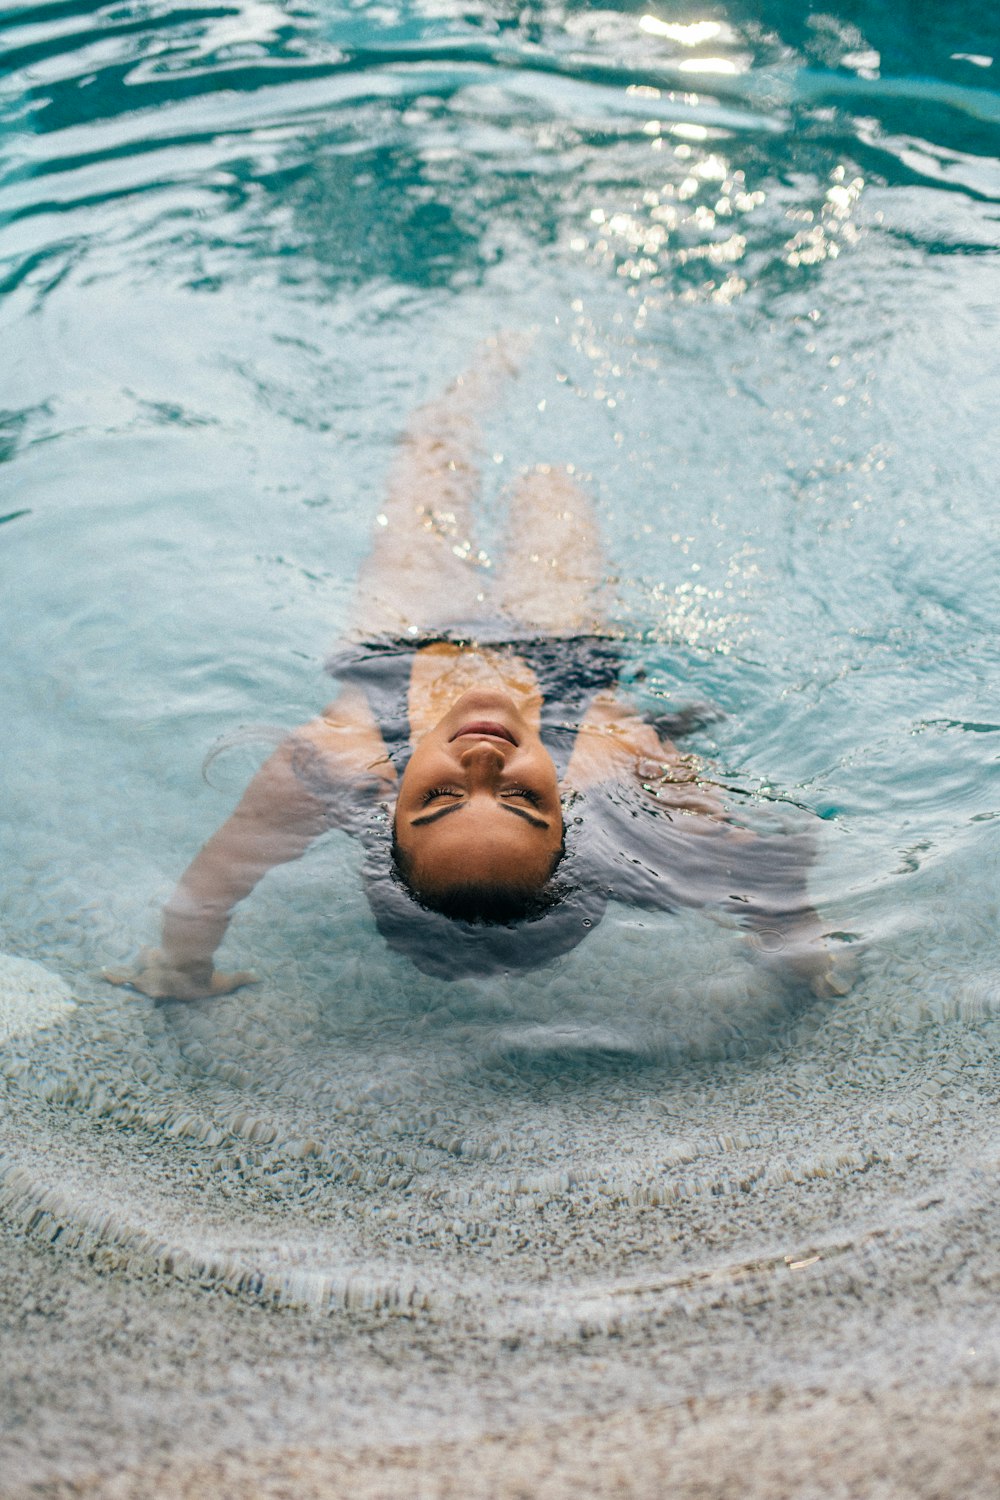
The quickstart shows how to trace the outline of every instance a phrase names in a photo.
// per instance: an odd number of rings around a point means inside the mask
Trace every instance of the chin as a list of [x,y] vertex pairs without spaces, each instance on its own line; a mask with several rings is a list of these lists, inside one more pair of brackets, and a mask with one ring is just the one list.
[[501,706],[516,713],[520,713],[515,701],[508,692],[498,688],[474,688],[461,695],[453,706],[452,711],[460,709],[464,710],[475,707]]

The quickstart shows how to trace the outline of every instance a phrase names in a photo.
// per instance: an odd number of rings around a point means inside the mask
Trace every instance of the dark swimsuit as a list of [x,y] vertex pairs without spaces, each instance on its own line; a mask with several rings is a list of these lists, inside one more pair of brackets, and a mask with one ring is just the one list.
[[435,635],[370,641],[338,648],[326,661],[325,670],[342,682],[360,687],[366,695],[393,764],[401,775],[411,751],[408,694],[414,658],[421,649],[444,643],[471,650],[483,650],[523,661],[536,675],[542,695],[540,734],[561,779],[565,774],[579,727],[593,698],[601,691],[617,686],[623,658],[622,640],[601,634],[560,637],[531,635],[518,638],[502,627],[481,627]]
[[[695,829],[684,811],[668,805],[658,807],[652,794],[636,783],[609,782],[575,797],[586,815],[567,818],[567,854],[559,873],[567,891],[551,914],[510,928],[475,928],[427,911],[417,925],[412,920],[415,902],[392,875],[389,823],[378,811],[373,787],[357,789],[356,817],[335,820],[359,837],[366,849],[365,880],[378,925],[392,945],[403,948],[419,967],[444,979],[535,966],[568,951],[599,919],[609,898],[633,907],[669,911],[688,906],[725,912],[750,929],[784,928],[808,909],[804,875],[814,853],[811,835],[800,830],[738,842],[725,822],[707,827],[703,816]],[[534,671],[542,693],[541,738],[563,778],[585,712],[596,694],[618,685],[624,658],[624,640],[600,635],[516,637],[508,628],[486,626],[412,638],[375,640],[340,646],[324,663],[329,674],[364,691],[397,772],[402,774],[411,752],[408,695],[414,657],[421,649],[440,643],[516,656]],[[683,712],[674,719],[651,720],[663,736],[688,732],[706,720],[695,711]]]

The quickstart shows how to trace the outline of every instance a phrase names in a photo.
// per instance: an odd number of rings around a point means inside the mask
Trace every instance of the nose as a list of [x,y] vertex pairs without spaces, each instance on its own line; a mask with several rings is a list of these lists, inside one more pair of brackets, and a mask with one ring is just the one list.
[[491,789],[497,781],[505,766],[505,757],[499,745],[484,739],[475,743],[463,752],[460,758],[460,762],[467,775],[469,791],[485,788]]

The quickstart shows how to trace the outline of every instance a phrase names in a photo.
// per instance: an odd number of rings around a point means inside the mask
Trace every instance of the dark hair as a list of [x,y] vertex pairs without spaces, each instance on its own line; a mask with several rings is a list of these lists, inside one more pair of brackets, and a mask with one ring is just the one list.
[[400,844],[393,825],[390,849],[394,873],[417,903],[426,910],[472,925],[493,926],[508,926],[518,921],[536,920],[558,903],[560,890],[553,878],[565,854],[565,833],[551,864],[544,885],[540,887],[514,882],[487,880],[461,882],[430,889],[418,886],[414,876],[413,861]]
[[606,893],[578,877],[572,836],[564,839],[546,883],[540,890],[491,882],[466,883],[429,893],[414,889],[408,860],[394,839],[388,815],[371,819],[363,837],[366,855],[362,873],[366,894],[379,932],[391,947],[402,952],[424,973],[450,980],[539,967],[576,947],[601,920],[606,904]]

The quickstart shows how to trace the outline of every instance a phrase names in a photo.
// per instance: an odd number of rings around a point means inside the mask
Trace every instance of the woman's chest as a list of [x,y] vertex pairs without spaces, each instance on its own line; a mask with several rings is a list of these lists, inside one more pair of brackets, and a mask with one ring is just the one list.
[[408,707],[411,735],[417,737],[434,727],[464,693],[483,688],[497,689],[509,694],[525,718],[537,728],[542,709],[542,691],[533,668],[509,648],[469,648],[442,642],[425,647],[414,655],[408,690]]

